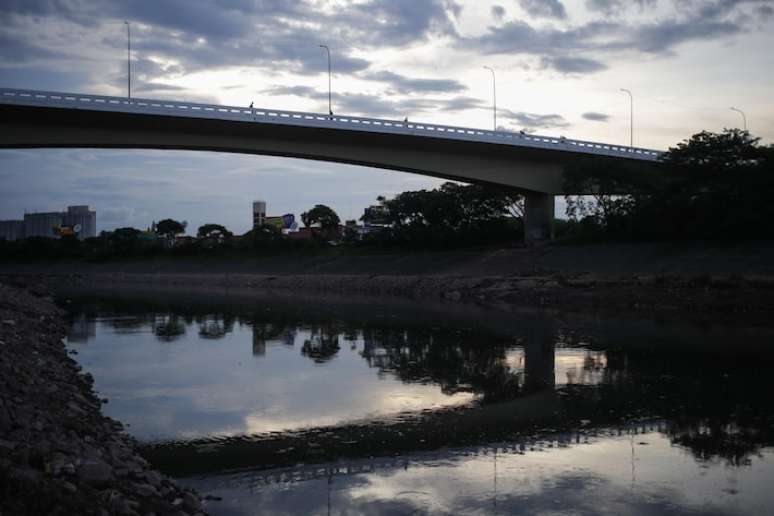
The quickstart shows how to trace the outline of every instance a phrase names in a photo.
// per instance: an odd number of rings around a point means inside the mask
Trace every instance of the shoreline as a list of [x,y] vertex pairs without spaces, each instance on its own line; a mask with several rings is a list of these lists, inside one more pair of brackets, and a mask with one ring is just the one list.
[[70,357],[63,341],[67,331],[62,312],[51,299],[0,284],[0,432],[0,514],[39,514],[130,515],[137,514],[206,515],[201,497],[193,491],[181,488],[171,479],[154,470],[137,451],[138,443],[124,431],[121,423],[102,414],[101,403],[108,401],[99,399],[93,389],[93,377]]
[[774,309],[774,241],[729,243],[711,242],[680,242],[567,245],[551,245],[535,248],[503,248],[426,252],[355,253],[334,249],[308,254],[261,254],[239,256],[162,257],[101,263],[71,262],[0,264],[0,281],[25,287],[40,285],[44,288],[110,288],[120,291],[135,288],[170,288],[223,289],[275,293],[329,294],[405,298],[422,302],[438,300],[507,308],[520,307],[643,317],[745,320],[767,320]]
[[477,305],[492,309],[528,308],[651,318],[726,321],[768,321],[774,309],[774,275],[704,275],[690,276],[656,275],[540,274],[520,276],[375,275],[308,274],[276,275],[237,273],[87,273],[63,274],[37,273],[0,274],[0,282],[22,287],[58,291],[70,289],[120,292],[134,289],[163,290],[191,289],[205,291],[213,289],[283,295],[290,293],[309,296],[334,295],[405,299],[421,302],[445,302]]

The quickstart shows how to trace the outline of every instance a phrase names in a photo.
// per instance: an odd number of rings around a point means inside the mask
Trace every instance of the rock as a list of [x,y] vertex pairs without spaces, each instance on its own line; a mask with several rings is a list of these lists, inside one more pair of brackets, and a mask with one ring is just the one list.
[[198,497],[194,494],[190,492],[186,492],[183,496],[183,504],[184,508],[192,512],[197,512],[202,510],[202,504]]
[[146,498],[149,497],[153,497],[158,495],[156,488],[149,484],[134,484],[134,491],[141,496]]
[[69,482],[65,481],[62,485],[63,487],[67,492],[74,493],[77,491],[77,487],[73,484]]
[[91,459],[84,462],[78,470],[78,476],[79,480],[85,483],[93,485],[98,487],[106,485],[113,479],[112,468],[106,463],[98,459]]
[[160,474],[154,471],[145,471],[145,477],[146,481],[151,485],[157,488],[161,485],[162,478]]

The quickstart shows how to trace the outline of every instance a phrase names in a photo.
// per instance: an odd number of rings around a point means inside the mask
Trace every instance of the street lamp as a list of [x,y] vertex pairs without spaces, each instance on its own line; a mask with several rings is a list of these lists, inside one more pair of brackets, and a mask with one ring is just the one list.
[[332,117],[333,114],[332,107],[332,101],[331,78],[331,56],[329,47],[326,45],[319,45],[319,47],[323,48],[327,51],[328,65],[328,86],[329,108],[329,113]]
[[130,23],[127,21],[123,21],[127,29],[127,82],[128,100],[131,101],[131,46],[131,42]]
[[633,147],[633,96],[630,90],[622,88],[619,90],[628,94],[630,98],[630,147],[634,148]]
[[497,129],[497,120],[496,113],[497,115],[496,104],[496,82],[495,73],[494,69],[488,66],[485,66],[482,68],[487,69],[491,72],[493,81],[493,130],[496,131]]
[[747,121],[745,113],[740,109],[733,107],[730,108],[730,109],[739,113],[740,113],[743,119],[744,129],[746,133],[747,130]]

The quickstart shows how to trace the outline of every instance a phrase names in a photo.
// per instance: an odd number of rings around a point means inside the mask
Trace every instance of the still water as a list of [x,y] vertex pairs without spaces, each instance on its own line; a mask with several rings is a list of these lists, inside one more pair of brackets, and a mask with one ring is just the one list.
[[397,301],[248,295],[234,292],[157,291],[116,294],[65,293],[60,300],[69,311],[72,325],[67,345],[95,379],[95,388],[110,402],[102,407],[143,444],[143,452],[157,467],[218,500],[208,501],[208,511],[220,514],[774,514],[774,403],[771,392],[774,364],[774,328],[763,325],[727,325],[630,320]]

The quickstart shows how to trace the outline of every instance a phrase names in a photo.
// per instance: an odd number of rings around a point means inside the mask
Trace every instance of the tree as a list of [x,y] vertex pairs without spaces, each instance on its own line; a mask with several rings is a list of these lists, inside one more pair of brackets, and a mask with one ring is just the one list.
[[569,167],[565,172],[565,190],[584,195],[567,196],[567,213],[570,218],[582,223],[584,227],[596,226],[597,234],[606,238],[647,239],[717,239],[762,238],[774,236],[774,207],[769,199],[774,187],[774,147],[759,146],[759,140],[743,130],[727,129],[720,133],[701,132],[665,152],[659,165],[598,159],[585,161]]
[[368,237],[372,241],[411,242],[417,246],[435,245],[454,246],[516,239],[519,224],[512,222],[523,213],[523,197],[517,193],[505,189],[476,185],[464,185],[448,182],[436,189],[404,192],[389,200],[382,197],[377,198],[379,204],[366,210],[361,220],[386,226],[390,229]]
[[172,219],[166,219],[159,221],[156,225],[156,229],[157,233],[164,236],[168,239],[173,239],[177,235],[181,234],[185,232],[186,224],[185,222],[182,223]]
[[325,229],[337,228],[340,222],[340,219],[333,209],[325,205],[317,204],[310,210],[301,214],[302,221],[307,228],[317,224],[322,228]]
[[214,238],[218,240],[228,239],[232,237],[233,233],[229,231],[222,225],[212,223],[208,223],[199,227],[197,233],[197,238]]

